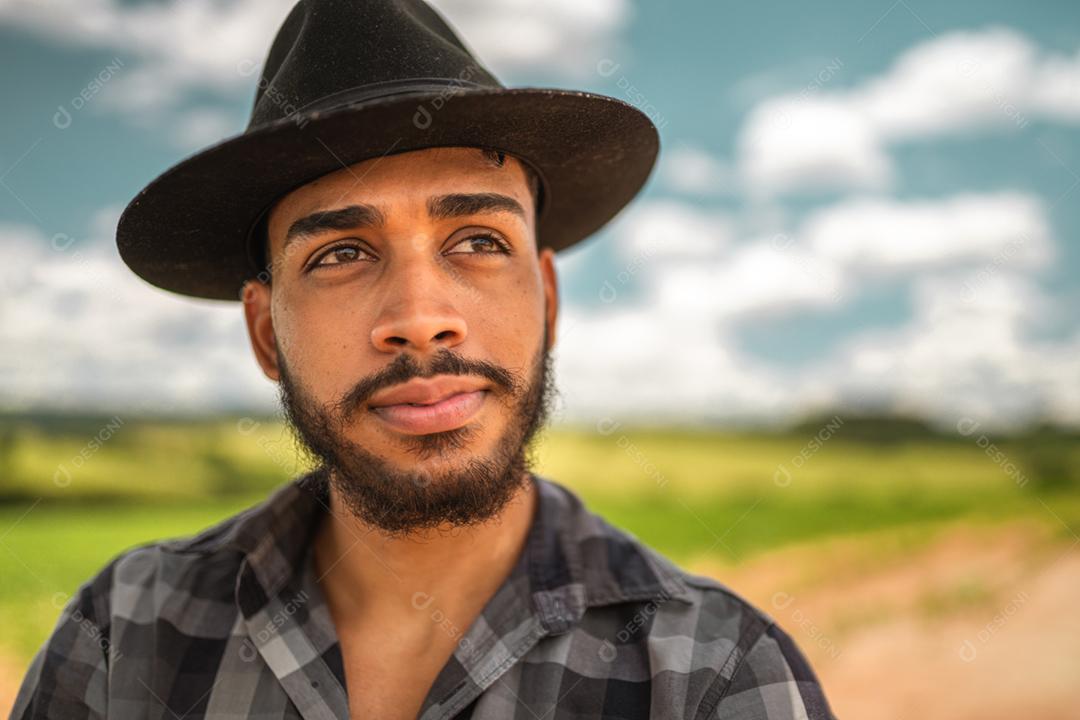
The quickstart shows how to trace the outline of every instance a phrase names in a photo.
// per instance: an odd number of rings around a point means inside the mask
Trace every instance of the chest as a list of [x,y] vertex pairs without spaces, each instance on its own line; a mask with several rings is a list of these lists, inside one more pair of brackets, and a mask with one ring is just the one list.
[[424,647],[403,647],[390,637],[364,637],[351,634],[349,638],[339,641],[344,669],[350,716],[353,720],[376,718],[391,720],[415,720],[432,685],[452,653],[453,646],[440,642],[430,643]]

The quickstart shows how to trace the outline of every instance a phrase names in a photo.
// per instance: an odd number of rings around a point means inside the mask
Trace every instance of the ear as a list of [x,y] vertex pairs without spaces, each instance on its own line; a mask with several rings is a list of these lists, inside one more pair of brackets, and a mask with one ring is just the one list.
[[252,279],[244,284],[241,295],[249,337],[256,358],[265,375],[276,383],[280,378],[278,367],[275,338],[271,312],[271,293],[270,286],[257,279]]
[[546,302],[546,314],[545,319],[549,340],[548,349],[554,348],[556,340],[556,326],[559,307],[557,274],[554,261],[554,251],[549,247],[544,247],[539,254],[539,261],[541,276],[543,283]]

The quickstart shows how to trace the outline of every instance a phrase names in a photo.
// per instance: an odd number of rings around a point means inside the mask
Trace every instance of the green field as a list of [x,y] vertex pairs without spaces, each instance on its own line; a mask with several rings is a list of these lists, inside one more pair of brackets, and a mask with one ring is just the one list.
[[[1046,429],[1010,438],[946,437],[913,423],[849,418],[825,434],[826,418],[779,433],[619,428],[608,435],[567,427],[547,431],[538,447],[536,471],[576,489],[593,509],[679,562],[712,555],[736,563],[780,545],[891,528],[928,533],[946,521],[995,522],[1030,516],[1064,534],[1080,524],[1080,441],[1076,435]],[[305,470],[284,427],[271,420],[228,419],[175,421],[104,418],[0,418],[0,654],[24,664],[52,629],[63,599],[120,551],[146,541],[192,533],[261,500],[272,488]]]

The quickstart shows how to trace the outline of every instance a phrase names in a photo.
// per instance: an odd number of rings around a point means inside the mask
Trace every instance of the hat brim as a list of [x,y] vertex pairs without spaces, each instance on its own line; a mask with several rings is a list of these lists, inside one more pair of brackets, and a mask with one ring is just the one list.
[[[436,146],[495,147],[528,162],[540,173],[545,198],[537,225],[537,245],[559,251],[581,241],[603,226],[634,198],[649,177],[659,150],[658,130],[641,110],[616,98],[579,91],[538,88],[494,88],[433,95],[395,96],[303,115],[294,115],[217,143],[177,163],[148,184],[126,207],[117,226],[117,243],[122,259],[136,274],[157,287],[188,296],[238,301],[243,284],[258,273],[246,247],[249,232],[264,210],[282,196],[320,176],[366,159]],[[421,104],[428,113],[417,117]]]

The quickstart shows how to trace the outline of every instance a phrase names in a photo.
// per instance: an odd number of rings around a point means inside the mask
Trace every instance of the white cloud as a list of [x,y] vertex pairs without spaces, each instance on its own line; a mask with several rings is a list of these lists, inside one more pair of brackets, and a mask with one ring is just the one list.
[[1044,114],[1073,120],[1080,121],[1080,50],[1070,58],[1057,57],[1048,59],[1035,71],[1035,81],[1029,89],[1031,104]]
[[914,287],[915,313],[911,321],[899,330],[861,332],[816,371],[844,389],[844,394],[892,398],[899,407],[933,416],[947,426],[953,426],[963,416],[971,417],[990,427],[1020,426],[1030,418],[1045,414],[1062,421],[1080,423],[1080,332],[1056,341],[1038,340],[1035,334],[1055,307],[1033,280],[1008,271],[989,278],[973,292],[965,274],[957,273],[918,278]]
[[1011,275],[995,277],[972,295],[961,275],[924,277],[915,282],[915,316],[900,329],[861,331],[824,360],[794,369],[777,367],[743,353],[730,324],[703,305],[685,304],[679,310],[644,303],[592,313],[569,307],[561,320],[556,369],[563,402],[561,417],[587,421],[605,417],[649,422],[719,420],[783,421],[810,411],[831,410],[839,406],[884,407],[920,414],[951,428],[963,416],[975,418],[986,428],[1009,428],[1042,416],[1080,424],[1080,332],[1057,341],[1037,340],[1030,335],[1051,302],[1030,280]]
[[737,188],[737,176],[733,167],[716,159],[706,151],[698,147],[684,144],[665,150],[661,154],[657,173],[662,183],[676,192],[706,196],[732,194]]
[[9,0],[0,6],[0,21],[70,45],[114,50],[140,62],[114,78],[103,99],[121,109],[164,109],[182,100],[185,92],[199,88],[228,94],[249,86],[254,95],[253,79],[238,72],[237,64],[246,58],[262,62],[274,33],[293,3],[282,0],[236,0],[227,3],[214,0],[124,3],[114,0]]
[[272,409],[275,405],[275,386],[262,376],[250,350],[239,305],[181,298],[149,287],[125,267],[112,240],[119,209],[111,208],[98,214],[92,234],[80,243],[65,235],[48,237],[27,226],[0,224],[0,283],[5,289],[0,310],[0,346],[17,350],[0,356],[0,393],[10,405],[60,408],[133,409],[199,411],[236,405]]
[[[295,3],[291,0],[185,0],[127,3],[116,0],[7,0],[0,4],[0,22],[73,46],[106,49],[122,54],[126,67],[109,80],[98,103],[142,124],[159,124],[167,119],[169,111],[184,104],[197,91],[208,91],[228,100],[240,93],[253,100],[258,73],[277,30]],[[448,18],[464,41],[497,76],[531,67],[576,78],[593,74],[596,62],[610,52],[633,9],[628,0],[597,0],[586,3],[567,0],[539,3],[523,0],[480,1],[476,0],[438,0],[433,3]]]
[[[1038,338],[1067,312],[1040,288],[1035,276],[1053,261],[1057,250],[1041,202],[1020,192],[982,195],[968,194],[931,201],[850,200],[818,212],[792,233],[740,239],[738,232],[709,255],[660,254],[639,266],[635,277],[646,291],[593,308],[565,307],[560,327],[557,370],[567,417],[586,421],[605,416],[654,422],[715,419],[779,421],[797,414],[845,405],[891,407],[922,414],[954,426],[959,413],[973,416],[989,428],[1021,423],[1039,414],[1080,423],[1080,332],[1055,340]],[[745,353],[737,330],[782,314],[854,305],[887,272],[912,296],[913,316],[898,328],[857,327],[822,361],[774,365]],[[710,212],[668,202],[642,211],[643,217],[662,217],[665,233],[696,237],[709,225]],[[618,246],[635,246],[632,214],[613,239]],[[796,359],[803,350],[794,343],[789,351]]]
[[899,56],[889,71],[846,94],[845,101],[851,104],[851,110],[865,115],[884,140],[918,137],[975,127],[1010,124],[1007,109],[1011,104],[1023,111],[1033,111],[1028,100],[1030,87],[1041,64],[1035,46],[1023,36],[1007,28],[990,28],[985,30],[952,32],[916,46]]
[[740,238],[737,222],[725,211],[707,210],[675,200],[641,201],[612,223],[610,230],[617,239],[618,264],[612,274],[595,280],[599,297],[606,305],[622,300],[624,287],[632,285],[643,288],[654,305],[679,316],[689,306],[708,313],[715,320],[785,313],[801,308],[838,304],[844,281],[837,263],[826,257],[814,256],[787,235],[780,233],[762,237]]
[[216,142],[238,130],[234,119],[227,113],[215,108],[204,107],[186,110],[178,114],[174,120],[176,130],[169,136],[174,144],[184,150],[193,151]]
[[[883,275],[911,277],[914,273],[962,268],[968,271],[968,284],[974,287],[1005,271],[1034,271],[1047,267],[1056,256],[1046,211],[1040,199],[1017,191],[986,194],[960,194],[945,198],[901,201],[874,197],[852,197],[811,213],[795,230],[764,235],[745,235],[737,221],[726,212],[707,210],[676,200],[645,201],[631,208],[612,225],[621,262],[618,276],[607,280],[616,289],[633,280],[646,288],[651,302],[674,313],[685,307],[704,308],[713,320],[740,322],[766,315],[779,315],[809,308],[828,308],[853,298],[860,287]],[[607,303],[618,299],[618,294],[608,292]]]
[[890,144],[958,132],[1016,130],[1037,119],[1070,123],[1080,120],[1080,53],[1070,56],[1042,53],[1028,38],[1009,28],[991,27],[978,31],[951,31],[903,52],[883,74],[842,90],[831,90],[827,82],[813,86],[814,93],[805,91],[768,98],[751,109],[737,139],[740,176],[751,191],[765,193],[887,187],[892,174],[887,152]]
[[851,187],[884,188],[893,180],[890,162],[879,142],[874,128],[862,114],[852,111],[848,103],[822,97],[804,98],[794,96],[771,99],[758,105],[750,112],[738,140],[738,155],[742,178],[752,194],[771,194],[806,188],[818,190],[841,189]]
[[690,306],[706,312],[712,321],[737,320],[771,314],[780,314],[801,308],[834,305],[840,301],[844,282],[840,268],[826,258],[817,257],[779,237],[756,239],[737,247],[727,256],[712,262],[691,262],[669,263],[652,276],[655,302],[660,308],[675,314]]
[[728,213],[704,210],[675,200],[643,200],[629,207],[612,222],[610,230],[620,235],[619,251],[627,264],[650,263],[668,258],[703,259],[720,257],[729,247],[734,238],[735,226]]
[[710,315],[701,308],[688,305],[675,314],[647,304],[592,313],[568,307],[561,317],[556,351],[556,374],[563,403],[559,417],[577,420],[610,418],[651,422],[742,419],[757,420],[784,414],[790,401],[782,375],[743,356],[722,327],[709,323]]
[[818,255],[856,269],[895,273],[899,271],[908,272],[964,263],[1032,268],[1043,267],[1054,257],[1045,209],[1037,197],[1015,192],[992,194],[963,194],[941,199],[904,201],[881,198],[851,198],[811,214],[800,230],[801,239]]
[[627,0],[550,0],[544,3],[527,0],[433,0],[432,4],[440,10],[457,30],[465,43],[505,83],[505,76],[517,72],[542,70],[547,74],[558,74],[570,80],[580,80],[594,75],[597,61],[610,55],[617,47],[619,35],[632,17],[633,5]]

